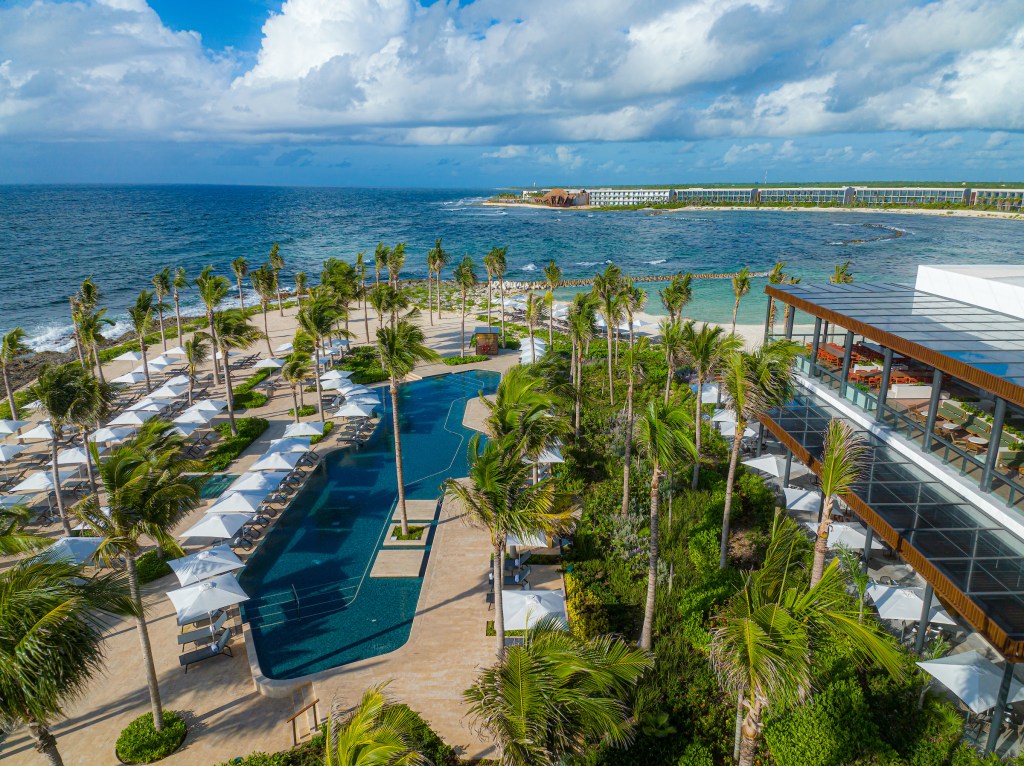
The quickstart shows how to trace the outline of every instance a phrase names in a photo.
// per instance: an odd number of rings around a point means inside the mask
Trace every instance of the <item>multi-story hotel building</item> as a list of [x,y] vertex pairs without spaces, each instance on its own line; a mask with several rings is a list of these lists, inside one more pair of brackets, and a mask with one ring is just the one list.
[[716,188],[690,187],[675,190],[676,201],[699,205],[714,204],[749,204],[755,202],[757,189],[753,187],[747,188]]
[[973,206],[990,206],[1006,210],[1024,210],[1024,189],[971,189],[969,204]]
[[937,602],[987,641],[1007,661],[988,749],[995,746],[1015,664],[1024,662],[1024,267],[985,266],[981,267],[920,267],[915,285],[869,284],[769,285],[766,290],[785,322],[765,333],[799,340],[808,351],[798,362],[798,392],[787,405],[764,414],[761,425],[788,451],[787,472],[794,456],[819,474],[824,431],[831,418],[843,418],[865,436],[867,451],[858,483],[843,500],[868,530],[867,551],[875,538],[884,541],[889,555],[911,566],[926,584],[917,648],[922,649],[930,613]]
[[951,204],[966,205],[969,201],[969,188],[953,188],[903,187],[887,188],[865,187],[853,187],[854,194],[853,203],[871,206],[893,205],[904,206],[911,206],[921,204]]
[[588,190],[590,206],[627,206],[653,204],[664,204],[676,201],[675,191],[670,189],[626,189],[599,188]]
[[853,187],[777,187],[763,188],[758,191],[758,201],[762,204],[784,203],[789,204],[809,203],[819,205],[827,204],[842,205],[852,204],[854,197]]

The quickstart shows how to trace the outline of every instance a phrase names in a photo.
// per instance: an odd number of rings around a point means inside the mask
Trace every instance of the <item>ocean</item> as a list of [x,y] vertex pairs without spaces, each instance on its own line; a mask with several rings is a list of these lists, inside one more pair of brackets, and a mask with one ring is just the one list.
[[[482,257],[493,246],[508,246],[509,280],[539,279],[542,265],[554,258],[567,278],[587,278],[614,261],[627,273],[732,272],[744,265],[761,272],[780,260],[805,282],[824,281],[837,264],[849,260],[856,280],[911,282],[918,264],[1024,263],[1024,224],[1020,221],[862,213],[704,210],[652,215],[649,211],[616,212],[499,208],[480,205],[494,190],[371,189],[219,186],[0,186],[0,332],[22,325],[36,350],[70,348],[68,298],[90,274],[101,286],[102,304],[119,323],[107,335],[125,331],[124,310],[163,266],[184,266],[193,277],[208,263],[233,280],[229,262],[244,255],[254,267],[264,260],[273,242],[279,242],[286,263],[284,281],[290,285],[293,272],[305,270],[314,282],[323,260],[333,256],[351,261],[364,250],[370,263],[377,242],[407,243],[406,277],[424,278],[426,252],[439,236],[455,261],[470,253],[483,276]],[[729,281],[697,281],[687,315],[727,322],[733,309]],[[740,305],[740,323],[764,321],[763,278]],[[647,311],[660,313],[656,285],[651,285]],[[199,313],[193,290],[183,298],[191,313]]]

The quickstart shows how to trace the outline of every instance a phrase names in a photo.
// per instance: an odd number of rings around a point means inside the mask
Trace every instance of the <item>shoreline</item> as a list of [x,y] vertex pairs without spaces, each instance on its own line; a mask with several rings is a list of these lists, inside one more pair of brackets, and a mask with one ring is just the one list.
[[1024,221],[1024,212],[970,210],[964,209],[879,208],[867,207],[826,207],[738,205],[730,206],[701,206],[693,205],[671,208],[640,207],[605,208],[597,206],[578,206],[556,207],[534,203],[506,202],[488,200],[478,204],[485,206],[507,208],[527,208],[563,212],[567,211],[594,212],[641,212],[653,215],[670,214],[689,211],[711,212],[716,211],[806,212],[819,213],[837,212],[842,213],[917,215],[960,218],[981,218]]

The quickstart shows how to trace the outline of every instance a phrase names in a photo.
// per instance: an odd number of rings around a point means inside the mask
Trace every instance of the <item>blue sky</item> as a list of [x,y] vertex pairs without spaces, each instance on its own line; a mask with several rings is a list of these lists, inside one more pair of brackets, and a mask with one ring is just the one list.
[[1024,173],[1024,0],[865,0],[844,4],[819,0],[569,0],[556,4],[519,0],[460,2],[399,0],[150,0],[0,0],[0,182],[170,182],[464,187],[839,180],[1021,181]]

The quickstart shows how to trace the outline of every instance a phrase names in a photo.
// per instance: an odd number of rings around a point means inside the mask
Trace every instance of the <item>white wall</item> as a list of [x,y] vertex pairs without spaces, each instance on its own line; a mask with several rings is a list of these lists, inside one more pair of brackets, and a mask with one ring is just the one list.
[[949,298],[1024,319],[1024,266],[919,266],[915,286],[917,290]]

